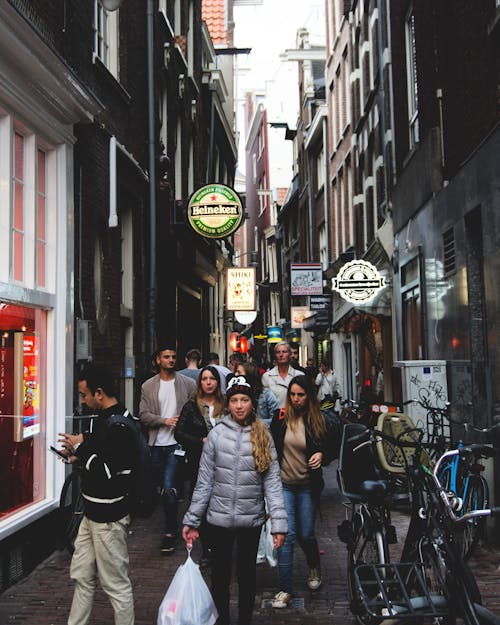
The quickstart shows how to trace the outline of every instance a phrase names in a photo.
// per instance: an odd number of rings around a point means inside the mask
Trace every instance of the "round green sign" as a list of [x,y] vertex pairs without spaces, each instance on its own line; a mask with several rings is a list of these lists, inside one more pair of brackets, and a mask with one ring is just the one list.
[[190,199],[187,210],[188,221],[197,234],[207,238],[223,239],[234,233],[241,224],[243,219],[243,209],[241,201],[238,195],[233,189],[221,184],[209,184],[195,191]]

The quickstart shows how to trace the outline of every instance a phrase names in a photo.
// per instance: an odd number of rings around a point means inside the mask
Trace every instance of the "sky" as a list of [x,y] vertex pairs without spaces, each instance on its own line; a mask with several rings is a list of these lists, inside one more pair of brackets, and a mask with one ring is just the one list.
[[[297,63],[281,60],[280,56],[286,49],[295,49],[297,29],[306,27],[309,31],[311,45],[324,45],[325,40],[324,25],[324,0],[263,0],[262,5],[248,6],[242,5],[234,7],[234,20],[235,24],[234,37],[235,46],[241,48],[252,48],[250,55],[238,55],[237,60],[238,71],[236,81],[238,104],[237,110],[238,116],[237,126],[240,133],[238,170],[245,174],[244,150],[245,146],[244,129],[244,120],[242,106],[247,91],[254,91],[265,95],[265,105],[268,111],[268,122],[287,122],[290,128],[295,128],[299,109],[298,92],[298,74]],[[292,176],[292,142],[284,140],[284,129],[274,130],[270,128],[269,134],[271,165],[271,187],[289,186]]]

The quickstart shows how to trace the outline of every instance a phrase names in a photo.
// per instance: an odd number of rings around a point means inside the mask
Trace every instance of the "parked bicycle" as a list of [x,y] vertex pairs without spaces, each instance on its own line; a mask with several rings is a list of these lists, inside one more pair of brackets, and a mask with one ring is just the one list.
[[[489,504],[489,490],[487,481],[482,474],[486,468],[481,461],[485,458],[478,448],[473,457],[464,458],[456,455],[443,464],[440,470],[439,478],[445,489],[454,493],[462,503],[458,514],[462,515],[470,511],[487,508]],[[464,445],[464,440],[457,440],[453,445],[451,433],[453,425],[461,428],[463,437],[468,440],[472,432],[479,433],[484,432],[467,423],[463,423],[453,420],[450,415],[451,405],[448,401],[443,409],[420,400],[412,400],[427,410],[427,439],[440,456],[444,451],[453,447],[460,448]],[[460,537],[461,553],[464,558],[470,557],[476,544],[485,536],[486,526],[486,518],[482,516],[475,516],[466,523]]]
[[[470,519],[499,512],[499,509],[477,510],[458,516],[459,498],[446,490],[439,480],[441,467],[451,458],[473,456],[477,452],[490,456],[493,448],[483,445],[466,446],[446,452],[439,457],[434,468],[430,469],[422,431],[415,427],[412,433],[404,428],[396,438],[378,430],[345,425],[339,464],[341,488],[350,500],[351,515],[339,528],[339,536],[347,543],[348,559],[348,584],[352,610],[359,622],[365,624],[379,623],[387,619],[453,624],[458,617],[467,625],[500,624],[500,619],[481,605],[481,597],[474,578],[463,559],[456,537]],[[392,506],[393,488],[389,474],[381,480],[375,451],[381,440],[400,449],[408,485],[408,497],[411,504],[410,522],[400,563],[390,564],[389,541],[391,535],[390,515],[382,510]],[[366,471],[367,479],[362,479],[356,484],[346,484],[350,463]],[[500,425],[485,432],[496,447],[500,447]]]

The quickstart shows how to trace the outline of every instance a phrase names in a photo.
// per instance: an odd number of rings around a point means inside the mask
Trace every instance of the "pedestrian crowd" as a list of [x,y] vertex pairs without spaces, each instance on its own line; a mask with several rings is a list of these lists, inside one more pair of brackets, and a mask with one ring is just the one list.
[[[138,417],[150,449],[152,472],[163,514],[163,531],[158,544],[163,555],[173,554],[182,537],[189,549],[199,538],[201,546],[200,568],[210,568],[213,600],[218,613],[217,625],[230,625],[229,600],[233,564],[238,584],[238,625],[250,625],[256,593],[256,567],[259,544],[266,530],[277,557],[277,591],[271,606],[278,609],[290,606],[294,590],[294,548],[296,541],[304,553],[309,571],[306,585],[315,592],[322,584],[319,550],[315,534],[315,520],[323,487],[322,468],[338,456],[341,435],[338,425],[321,410],[319,400],[338,397],[338,379],[325,360],[317,372],[311,359],[303,369],[289,344],[283,341],[274,346],[274,365],[266,371],[237,352],[230,357],[229,368],[220,365],[217,353],[209,353],[206,366],[200,367],[203,358],[198,348],[187,351],[184,368],[178,371],[175,345],[162,345],[152,360],[158,372],[142,384]],[[115,625],[134,625],[133,592],[128,573],[127,529],[131,521],[131,480],[134,473],[134,440],[129,429],[111,416],[130,414],[118,399],[113,379],[107,369],[89,364],[79,375],[78,387],[81,405],[98,414],[90,431],[79,435],[61,433],[59,440],[68,459],[82,467],[82,489],[84,511],[69,572],[76,586],[67,625],[86,625],[89,621],[97,580],[109,597],[115,616]],[[177,506],[184,497],[190,502],[181,521]]]

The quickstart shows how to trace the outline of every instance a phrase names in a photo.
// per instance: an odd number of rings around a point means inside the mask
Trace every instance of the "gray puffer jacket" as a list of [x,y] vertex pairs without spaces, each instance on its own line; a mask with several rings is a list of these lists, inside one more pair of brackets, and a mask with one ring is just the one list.
[[262,475],[256,472],[250,437],[251,426],[241,426],[228,415],[209,434],[203,448],[197,482],[189,509],[184,516],[183,523],[191,527],[198,527],[206,511],[209,524],[227,528],[258,527],[265,523],[264,497],[269,511],[272,533],[287,533],[288,526],[276,451],[271,437],[272,464]]

